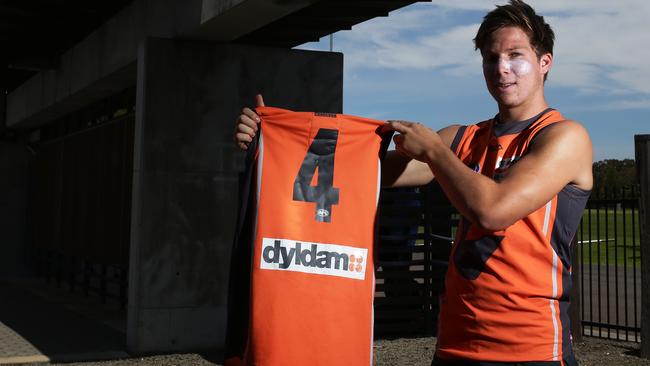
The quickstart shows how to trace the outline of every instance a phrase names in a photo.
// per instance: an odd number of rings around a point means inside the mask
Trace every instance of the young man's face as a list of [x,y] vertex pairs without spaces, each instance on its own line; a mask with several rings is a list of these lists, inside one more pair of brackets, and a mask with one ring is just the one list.
[[523,106],[536,98],[543,97],[543,89],[544,75],[550,68],[553,57],[549,54],[545,54],[538,58],[532,46],[526,33],[518,27],[504,27],[494,32],[486,45],[481,51],[483,58],[483,69],[486,82],[489,91],[500,107],[511,108]]

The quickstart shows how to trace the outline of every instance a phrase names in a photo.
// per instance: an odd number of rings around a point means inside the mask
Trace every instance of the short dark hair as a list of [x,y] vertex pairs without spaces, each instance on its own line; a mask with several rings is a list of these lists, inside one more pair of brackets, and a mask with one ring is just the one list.
[[547,53],[553,54],[553,48],[555,37],[554,33],[549,24],[546,23],[543,16],[537,15],[532,7],[520,0],[510,0],[509,4],[498,6],[487,14],[485,16],[474,39],[475,49],[483,51],[483,48],[489,40],[492,33],[504,27],[517,27],[523,30],[527,34],[531,44],[538,58]]

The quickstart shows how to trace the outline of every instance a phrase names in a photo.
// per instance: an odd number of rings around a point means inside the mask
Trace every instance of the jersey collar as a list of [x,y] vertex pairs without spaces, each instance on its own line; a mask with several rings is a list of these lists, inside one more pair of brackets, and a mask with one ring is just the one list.
[[529,119],[523,121],[519,121],[508,123],[500,123],[499,113],[494,117],[493,132],[496,137],[506,136],[504,135],[518,134],[526,129],[535,122],[543,115],[554,109],[552,108],[548,108],[543,111],[537,115]]

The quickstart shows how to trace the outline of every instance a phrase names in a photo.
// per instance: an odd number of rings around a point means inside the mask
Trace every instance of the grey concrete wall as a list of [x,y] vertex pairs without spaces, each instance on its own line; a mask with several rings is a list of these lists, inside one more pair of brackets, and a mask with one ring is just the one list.
[[304,7],[309,4],[311,0],[272,1],[264,0],[134,0],[132,3],[61,56],[58,69],[40,72],[8,95],[7,106],[7,126],[24,128],[40,125],[116,93],[135,83],[135,66],[138,45],[147,37],[184,38],[229,41]]
[[293,109],[338,112],[342,111],[342,54],[331,53],[253,48],[184,41],[149,39],[139,49],[136,119],[127,341],[128,351],[137,354],[204,349],[221,349],[224,342],[229,262],[237,210],[238,172],[243,168],[242,153],[236,149],[232,140],[235,119],[244,105],[251,105],[257,92],[263,93],[267,105]]
[[29,202],[28,198],[30,167],[32,155],[26,146],[7,142],[0,142],[0,240],[2,251],[0,258],[0,277],[19,277],[33,274],[33,266],[30,260],[30,248],[28,241],[28,214]]

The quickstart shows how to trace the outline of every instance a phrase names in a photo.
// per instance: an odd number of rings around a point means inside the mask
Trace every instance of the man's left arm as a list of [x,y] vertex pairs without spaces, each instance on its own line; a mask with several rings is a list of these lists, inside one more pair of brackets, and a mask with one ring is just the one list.
[[395,137],[396,149],[405,154],[428,164],[434,175],[453,204],[468,220],[490,231],[502,230],[541,207],[560,191],[565,185],[572,184],[582,189],[589,190],[592,186],[592,149],[591,142],[586,130],[576,121],[565,121],[548,126],[536,136],[527,154],[511,167],[499,182],[475,172],[468,167],[441,143],[436,133],[421,125],[404,122],[392,122],[392,127],[401,134]]

